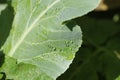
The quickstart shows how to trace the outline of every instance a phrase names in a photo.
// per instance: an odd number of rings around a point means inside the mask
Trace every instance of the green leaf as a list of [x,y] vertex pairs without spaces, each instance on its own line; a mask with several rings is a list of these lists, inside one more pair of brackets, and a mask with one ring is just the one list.
[[114,80],[120,80],[120,75],[119,77]]
[[21,64],[16,64],[16,60],[10,57],[6,56],[5,62],[2,68],[1,72],[5,72],[10,74],[7,74],[7,79],[21,80],[25,80],[23,79],[27,80],[31,79],[32,80],[47,80],[45,79],[50,80],[54,80],[51,78],[43,72],[41,72],[39,68],[38,69],[35,65],[20,63]]
[[7,5],[5,4],[0,4],[0,13],[1,15],[1,11],[5,9]]
[[[13,0],[12,4],[15,10],[15,16],[11,32],[8,38],[3,47],[4,52],[6,56],[5,59],[6,59],[1,69],[1,71],[6,73],[7,79],[21,80],[25,79],[26,80],[54,80],[68,68],[80,46],[81,46],[82,38],[80,27],[76,25],[77,24],[69,19],[72,19],[83,15],[94,9],[98,4],[100,0],[90,0],[92,1],[84,0],[34,0],[16,0],[18,1]],[[69,22],[65,20],[70,20]]]

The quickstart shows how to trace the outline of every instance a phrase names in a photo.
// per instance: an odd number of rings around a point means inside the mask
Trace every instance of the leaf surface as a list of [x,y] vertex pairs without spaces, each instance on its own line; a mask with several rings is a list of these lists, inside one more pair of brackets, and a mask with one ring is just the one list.
[[[54,80],[68,68],[74,57],[76,52],[81,45],[82,40],[82,36],[81,31],[79,26],[77,26],[75,22],[70,20],[71,19],[81,16],[87,13],[92,10],[98,5],[99,1],[97,0],[90,0],[92,1],[84,0],[34,0],[16,0],[18,1],[13,0],[13,4],[16,15],[15,16],[11,32],[6,42],[3,47],[5,55],[7,56],[6,58],[10,58],[10,60],[6,59],[5,64],[2,65],[4,66],[1,70],[6,73],[8,79],[23,80],[23,79],[28,80]],[[12,57],[13,61],[16,60],[17,64],[12,65],[13,69],[10,68],[11,66],[7,68],[9,70],[5,70],[7,64],[12,64],[10,61]],[[30,77],[33,75],[35,78]],[[34,74],[38,74],[35,77]],[[24,75],[28,76],[24,78]],[[22,68],[18,67],[22,66]],[[15,71],[16,69],[16,73],[14,73]],[[69,20],[71,21],[66,21]]]

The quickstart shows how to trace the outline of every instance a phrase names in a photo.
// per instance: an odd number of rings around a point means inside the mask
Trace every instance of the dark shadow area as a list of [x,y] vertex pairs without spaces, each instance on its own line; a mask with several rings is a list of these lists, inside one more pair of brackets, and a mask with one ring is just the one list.
[[0,68],[4,62],[5,58],[5,56],[3,52],[1,50],[0,53]]
[[14,15],[14,11],[11,5],[9,4],[7,8],[1,12],[0,19],[0,49],[2,45],[3,45],[7,38],[10,32],[10,30],[12,26],[13,19]]
[[6,0],[0,0],[0,3],[6,3],[8,1]]
[[65,24],[71,31],[74,29],[72,28],[76,26],[76,22],[73,20],[68,20],[70,21],[66,21],[61,24]]
[[104,74],[100,72],[96,72],[98,76],[98,79],[101,80],[106,80],[106,79]]
[[120,0],[104,0],[104,2],[110,9],[114,9],[119,7],[120,9]]
[[[4,62],[5,58],[5,56],[3,52],[1,50],[0,53],[0,68]],[[2,77],[2,79],[0,79],[1,80],[5,80],[6,76],[7,75],[3,72],[0,72],[0,74],[4,75]]]
[[120,8],[115,9],[106,11],[100,11],[102,12],[98,11],[95,12],[95,11],[89,13],[88,15],[95,18],[100,19],[107,19],[105,18],[110,19],[115,15],[115,14],[120,13]]

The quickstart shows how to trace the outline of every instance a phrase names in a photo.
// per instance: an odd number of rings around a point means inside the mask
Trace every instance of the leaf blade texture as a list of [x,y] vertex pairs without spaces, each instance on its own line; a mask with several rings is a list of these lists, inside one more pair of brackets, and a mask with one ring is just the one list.
[[[18,0],[13,4],[15,11],[15,16],[11,32],[6,42],[3,47],[5,55],[8,56],[7,58],[11,57],[17,60],[17,65],[13,64],[16,66],[13,68],[17,68],[21,65],[24,67],[22,71],[26,70],[29,74],[29,70],[28,69],[27,71],[25,66],[30,65],[32,66],[31,69],[40,71],[41,73],[37,72],[40,76],[39,80],[54,80],[68,68],[73,59],[75,55],[75,53],[81,45],[82,39],[82,34],[79,26],[76,25],[74,21],[68,21],[66,20],[69,20],[83,15],[94,9],[97,5],[99,1],[98,0],[94,0],[90,1],[86,0],[82,1],[82,0],[55,0]],[[16,77],[10,77],[16,80],[22,80],[25,78],[20,78],[17,76],[24,76],[19,74],[14,73],[10,74],[10,72],[15,72],[8,68],[9,69],[6,74],[9,76],[13,74]],[[22,73],[21,69],[17,69],[16,73],[17,72]],[[26,78],[26,80],[27,80],[31,77],[31,73]],[[50,78],[43,77],[43,73],[44,74]],[[5,64],[6,65],[9,61],[8,59]],[[31,78],[31,80],[38,80],[34,78],[33,79]],[[62,23],[65,21],[68,23]],[[14,3],[15,0],[13,0]],[[92,3],[95,2],[95,4]]]

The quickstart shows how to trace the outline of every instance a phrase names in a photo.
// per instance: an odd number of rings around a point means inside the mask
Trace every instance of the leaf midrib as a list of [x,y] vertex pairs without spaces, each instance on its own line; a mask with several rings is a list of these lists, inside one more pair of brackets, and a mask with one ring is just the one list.
[[60,2],[60,0],[56,0],[50,5],[42,12],[41,13],[37,18],[37,20],[36,18],[32,24],[31,24],[29,28],[25,30],[23,34],[21,35],[20,39],[16,42],[15,46],[11,48],[11,49],[8,53],[8,54],[11,58],[14,54],[14,53],[18,48],[23,41],[31,30],[36,27],[34,25],[44,16],[46,12],[52,8],[53,6],[59,2]]

